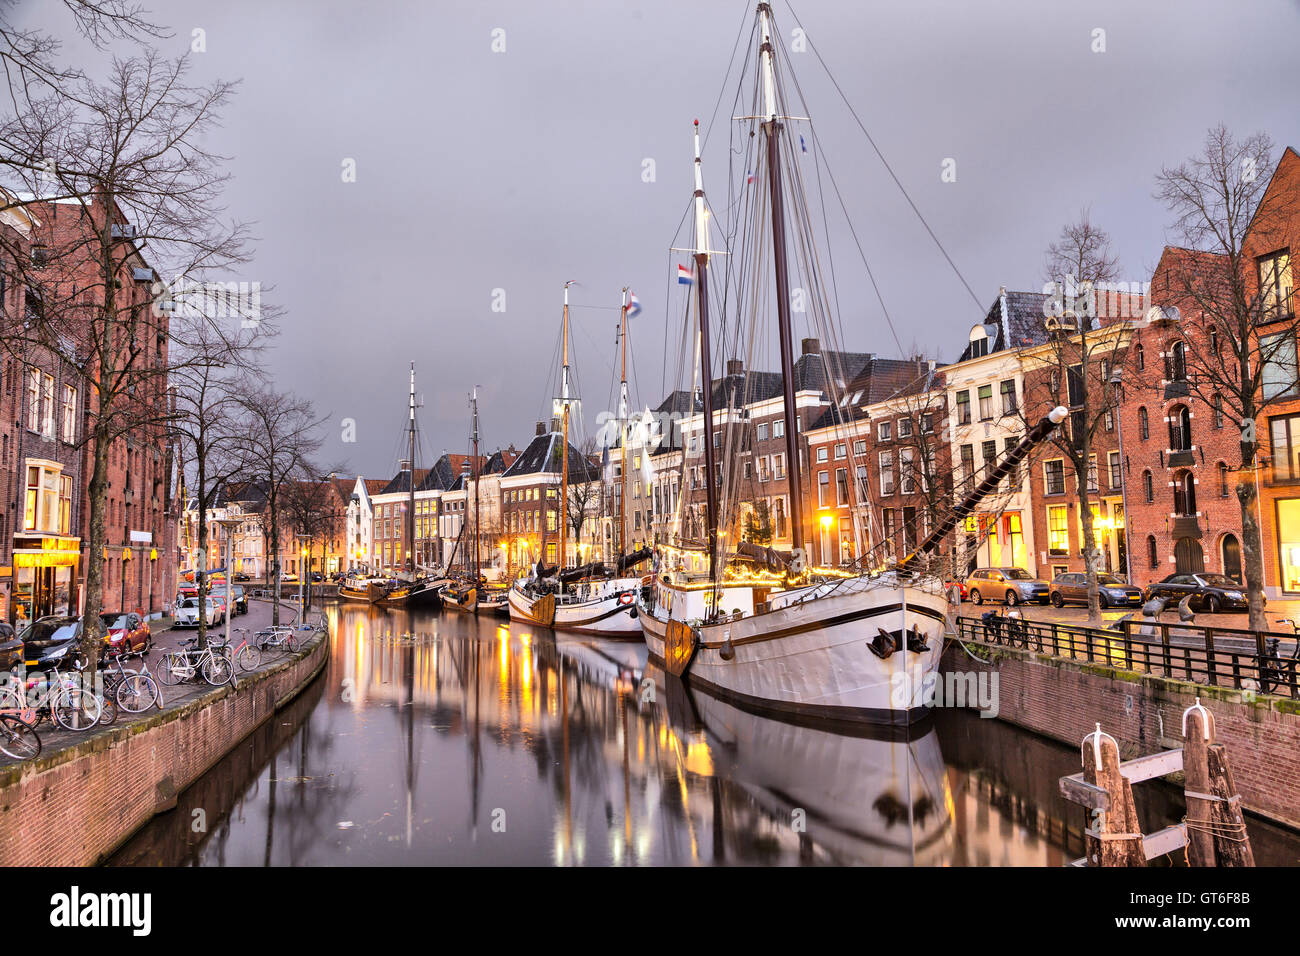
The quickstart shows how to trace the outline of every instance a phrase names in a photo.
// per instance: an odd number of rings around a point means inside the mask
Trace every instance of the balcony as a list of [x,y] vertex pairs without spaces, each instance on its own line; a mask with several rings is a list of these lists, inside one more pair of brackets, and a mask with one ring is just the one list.
[[1195,463],[1194,454],[1192,450],[1172,450],[1168,453],[1167,462],[1167,467],[1192,467]]
[[1190,393],[1189,383],[1185,380],[1166,381],[1164,392],[1164,399],[1169,400],[1175,398],[1189,397]]
[[1196,515],[1181,515],[1173,517],[1171,525],[1171,535],[1176,539],[1187,537],[1199,539],[1203,536]]

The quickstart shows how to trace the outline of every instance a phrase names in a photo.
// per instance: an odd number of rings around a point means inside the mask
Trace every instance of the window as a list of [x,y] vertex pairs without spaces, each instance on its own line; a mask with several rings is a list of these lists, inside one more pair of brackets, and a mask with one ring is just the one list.
[[772,428],[772,437],[777,438],[784,437],[785,433],[785,421],[782,419],[774,422]]
[[960,446],[960,454],[962,470],[962,480],[968,482],[973,481],[974,475],[974,462],[973,445],[968,444]]
[[835,445],[835,459],[840,460],[846,458],[846,446],[843,442]]
[[878,424],[878,439],[881,441],[890,441],[892,437],[892,422],[888,421],[883,421]]
[[1064,459],[1052,459],[1044,462],[1045,494],[1063,494],[1065,490],[1064,475]]
[[879,452],[880,486],[882,495],[894,494],[894,475],[893,452]]
[[[1011,469],[1006,480],[1006,489],[1011,492],[1015,492],[1020,490],[1022,479],[1021,466],[1018,464]],[[1015,447],[1016,441],[1011,438],[1005,438],[1003,444],[1004,456],[1008,453]]]
[[1082,365],[1072,365],[1067,370],[1067,394],[1069,406],[1073,408],[1082,406],[1084,402],[1084,379]]
[[1300,414],[1282,417],[1271,418],[1269,424],[1272,453],[1273,480],[1300,480]]
[[1148,413],[1145,407],[1140,407],[1138,411],[1139,432],[1141,440],[1147,440],[1149,437],[1149,418]]
[[1180,404],[1171,409],[1169,415],[1169,435],[1171,451],[1188,451],[1192,449],[1190,412],[1188,406]]
[[1144,497],[1146,502],[1150,503],[1154,501],[1153,479],[1151,471],[1145,470],[1142,476],[1142,482]]
[[1218,462],[1219,486],[1219,493],[1221,498],[1229,498],[1229,493],[1228,476],[1229,470],[1226,462]]
[[63,392],[63,406],[62,439],[65,443],[73,443],[76,439],[76,419],[77,391],[73,386],[65,385]]
[[1087,489],[1094,492],[1099,490],[1098,483],[1098,464],[1096,455],[1089,455],[1087,474]]
[[1171,381],[1186,381],[1185,347],[1183,342],[1177,341],[1172,343],[1166,356],[1166,380]]
[[1208,331],[1210,352],[1217,357],[1220,351],[1217,327],[1211,326]]
[[866,454],[866,442],[863,440],[859,440],[854,442],[853,452],[854,456],[860,456]]
[[827,461],[829,452],[828,448],[825,446],[821,446],[817,448],[816,455],[816,459],[818,463],[823,463]]
[[1297,371],[1297,359],[1294,335],[1289,331],[1260,337],[1260,354],[1263,362],[1262,377],[1263,396],[1267,399],[1294,391],[1296,387]]
[[820,471],[818,474],[818,506],[822,508],[826,507],[829,488],[829,475],[827,471]]
[[979,386],[978,390],[979,408],[980,420],[989,420],[993,417],[992,394],[992,384]]
[[841,468],[836,470],[836,493],[837,505],[846,506],[849,502],[849,494],[847,474],[847,469]]
[[1069,551],[1068,528],[1068,507],[1064,505],[1051,505],[1047,509],[1049,540],[1049,555],[1067,555]]
[[923,434],[929,434],[933,432],[933,413],[926,413],[921,416],[921,429]]
[[773,456],[774,470],[774,477],[779,480],[785,477],[785,469],[784,454],[778,454]]
[[858,465],[856,468],[856,476],[858,484],[858,490],[860,499],[864,501],[868,500],[870,494],[868,470],[866,465]]
[[970,395],[967,389],[957,393],[956,398],[957,420],[959,424],[970,424],[971,420],[970,399]]
[[785,497],[779,497],[774,500],[773,519],[773,535],[777,538],[782,538],[786,536],[785,521]]
[[1137,369],[1140,371],[1145,369],[1145,361],[1144,350],[1142,346],[1139,344],[1135,346],[1135,356]]
[[1000,386],[1002,399],[1002,411],[1004,415],[1009,415],[1015,413],[1018,407],[1017,402],[1016,388],[1014,380],[1006,380],[1001,382]]
[[1257,261],[1259,276],[1260,304],[1261,320],[1268,321],[1288,317],[1293,314],[1291,270],[1289,264],[1289,250],[1281,250],[1261,257]]
[[1193,516],[1197,513],[1195,493],[1195,480],[1190,470],[1182,470],[1175,474],[1174,481],[1175,515]]
[[982,453],[984,473],[986,476],[993,471],[996,465],[997,454],[996,447],[996,440],[990,440],[982,443]]
[[1153,569],[1158,568],[1159,565],[1156,540],[1154,535],[1148,535],[1147,540],[1147,551],[1149,567]]
[[912,421],[907,418],[898,420],[898,434],[900,438],[907,438],[911,436],[913,431],[912,425]]
[[[752,463],[750,460],[746,460],[743,465],[743,478],[749,481],[752,477]],[[659,489],[656,485],[655,492],[656,500],[658,499]]]
[[767,440],[769,428],[767,422],[761,422],[756,425],[756,440],[762,441]]
[[758,464],[758,481],[761,483],[767,482],[770,476],[769,471],[769,457],[763,456],[757,460]]
[[60,475],[59,482],[59,506],[58,533],[66,535],[71,534],[71,510],[73,481],[71,477]]
[[41,392],[41,373],[39,369],[31,367],[28,373],[28,428],[33,431],[39,431]]
[[900,483],[902,493],[909,494],[915,493],[916,489],[914,462],[914,449],[909,447],[900,449],[899,456]]
[[1122,471],[1119,451],[1111,451],[1108,456],[1109,474],[1109,485],[1112,490],[1119,490],[1122,486]]
[[1215,393],[1213,400],[1213,413],[1214,427],[1217,429],[1222,429],[1224,425],[1224,419],[1223,400],[1221,394]]

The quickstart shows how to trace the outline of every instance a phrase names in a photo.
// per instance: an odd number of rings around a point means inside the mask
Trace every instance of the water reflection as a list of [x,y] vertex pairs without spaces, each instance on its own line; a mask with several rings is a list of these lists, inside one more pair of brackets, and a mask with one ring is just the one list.
[[1052,800],[1060,760],[1071,760],[1069,748],[1027,748],[1014,728],[961,714],[943,714],[905,739],[845,736],[767,719],[686,689],[647,664],[643,645],[562,635],[483,617],[345,607],[330,611],[331,661],[320,680],[237,749],[117,853],[114,864],[289,865],[412,864],[861,864],[880,865],[1059,864],[1080,854],[1081,822]]

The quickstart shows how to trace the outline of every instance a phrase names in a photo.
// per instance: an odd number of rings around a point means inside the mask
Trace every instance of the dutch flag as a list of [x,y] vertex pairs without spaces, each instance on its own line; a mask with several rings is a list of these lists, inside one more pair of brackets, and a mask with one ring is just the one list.
[[678,284],[689,285],[693,283],[693,269],[684,265],[679,264],[677,269],[678,277]]
[[639,314],[641,307],[638,298],[629,289],[629,298],[627,308],[627,317],[632,318]]

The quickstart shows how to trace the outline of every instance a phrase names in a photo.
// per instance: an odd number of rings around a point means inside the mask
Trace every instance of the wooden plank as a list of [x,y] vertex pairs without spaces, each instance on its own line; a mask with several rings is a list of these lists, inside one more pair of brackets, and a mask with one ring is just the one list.
[[1090,809],[1099,810],[1110,810],[1110,796],[1105,789],[1086,782],[1081,773],[1071,776],[1061,777],[1059,781],[1060,792],[1066,799]]
[[1185,824],[1175,824],[1143,837],[1143,848],[1147,860],[1151,860],[1182,848],[1187,845],[1187,830]]
[[1183,749],[1174,749],[1140,757],[1121,763],[1119,769],[1121,774],[1131,783],[1140,782],[1183,770]]

